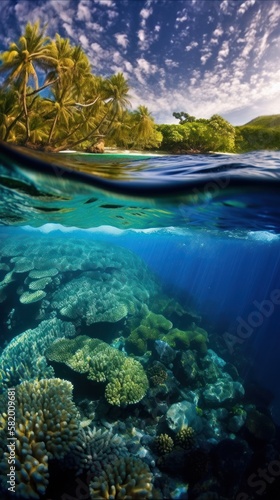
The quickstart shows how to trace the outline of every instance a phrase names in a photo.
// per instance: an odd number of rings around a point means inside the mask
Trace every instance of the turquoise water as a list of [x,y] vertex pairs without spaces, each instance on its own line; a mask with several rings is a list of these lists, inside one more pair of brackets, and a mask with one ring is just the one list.
[[[244,155],[168,156],[149,158],[63,154],[51,156],[31,154],[3,146],[1,152],[0,181],[1,190],[0,265],[0,448],[1,498],[77,499],[106,498],[216,498],[241,500],[257,498],[278,499],[280,469],[279,442],[280,409],[279,366],[280,282],[279,153],[261,152]],[[15,431],[7,419],[8,397],[15,415]]]

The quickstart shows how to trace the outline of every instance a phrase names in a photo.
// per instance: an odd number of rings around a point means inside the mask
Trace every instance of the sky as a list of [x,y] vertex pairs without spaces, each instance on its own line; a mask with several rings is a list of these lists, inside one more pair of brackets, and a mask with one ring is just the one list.
[[11,42],[17,41],[26,23],[40,20],[42,24],[47,23],[47,34],[52,37],[57,33],[70,39],[73,44],[81,44],[91,63],[93,73],[108,76],[121,71],[129,81],[132,109],[141,104],[146,105],[158,123],[179,123],[171,114],[175,111],[183,111],[200,118],[208,118],[216,112],[235,125],[243,124],[260,115],[280,113],[280,0],[0,0],[0,51],[6,50]]

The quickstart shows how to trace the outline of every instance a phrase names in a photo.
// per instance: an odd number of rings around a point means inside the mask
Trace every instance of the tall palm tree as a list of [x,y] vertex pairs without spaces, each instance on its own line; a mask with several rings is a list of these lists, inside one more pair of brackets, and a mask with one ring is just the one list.
[[72,82],[67,79],[66,75],[53,87],[52,92],[54,99],[45,99],[49,104],[51,109],[49,114],[52,115],[52,121],[49,133],[47,142],[48,146],[51,142],[56,128],[58,124],[65,129],[69,131],[70,125],[74,126],[79,120],[79,114],[76,106],[75,99]]
[[137,110],[132,113],[132,135],[134,139],[133,146],[138,145],[144,147],[148,146],[150,141],[155,134],[155,123],[153,118],[147,107],[141,104],[137,109]]
[[0,58],[1,63],[0,71],[8,74],[4,84],[8,85],[14,83],[18,84],[25,119],[26,133],[25,143],[29,140],[30,136],[29,116],[27,102],[27,92],[28,86],[32,80],[36,91],[39,89],[39,84],[37,71],[40,67],[45,70],[48,67],[52,67],[55,63],[55,59],[50,50],[51,45],[48,37],[44,37],[45,29],[40,29],[40,23],[36,22],[34,25],[27,23],[24,34],[20,37],[17,43],[12,43],[7,51],[2,54]]
[[124,77],[123,73],[117,73],[116,75],[112,75],[109,79],[105,80],[104,84],[103,93],[105,102],[107,107],[106,116],[110,113],[110,119],[107,127],[106,134],[110,131],[115,119],[121,116],[122,114],[131,104],[129,100],[130,97],[128,93],[129,92],[129,88],[127,80]]

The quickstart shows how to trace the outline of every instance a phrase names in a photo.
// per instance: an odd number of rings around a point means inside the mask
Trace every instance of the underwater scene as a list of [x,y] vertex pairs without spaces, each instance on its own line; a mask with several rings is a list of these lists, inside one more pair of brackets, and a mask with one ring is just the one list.
[[3,144],[0,156],[1,223],[0,240],[0,498],[51,500],[132,499],[225,500],[278,499],[280,490],[280,209],[280,153],[261,152],[236,155],[143,156],[58,154],[50,156],[16,149]]

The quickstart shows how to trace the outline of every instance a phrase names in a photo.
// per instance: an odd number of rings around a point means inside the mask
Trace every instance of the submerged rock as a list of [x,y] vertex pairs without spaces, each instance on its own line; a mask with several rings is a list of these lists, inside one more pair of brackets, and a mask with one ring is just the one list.
[[176,432],[180,431],[182,427],[190,426],[194,428],[196,427],[195,424],[197,419],[199,418],[197,414],[195,405],[187,401],[182,401],[171,405],[166,415],[166,419],[169,429]]
[[209,404],[219,404],[224,402],[228,400],[232,400],[244,396],[245,391],[241,383],[234,381],[228,376],[223,379],[216,382],[212,384],[207,384],[205,389],[202,390],[202,396],[205,402]]
[[154,344],[155,345],[155,349],[157,353],[159,356],[160,361],[167,366],[169,366],[174,360],[176,356],[176,351],[172,348],[170,347],[168,343],[161,340],[156,340]]

